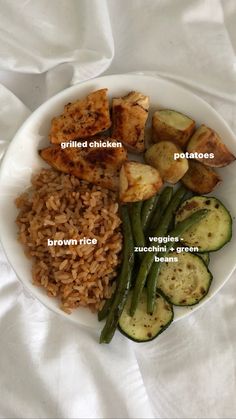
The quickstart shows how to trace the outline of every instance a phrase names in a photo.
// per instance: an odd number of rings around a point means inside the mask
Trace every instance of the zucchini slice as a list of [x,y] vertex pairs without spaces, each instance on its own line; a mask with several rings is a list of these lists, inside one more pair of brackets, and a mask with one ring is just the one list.
[[207,266],[209,265],[210,261],[210,254],[206,252],[204,253],[197,253],[198,256],[202,258],[202,259],[206,265]]
[[200,222],[189,229],[182,236],[185,244],[189,246],[197,246],[200,252],[206,252],[215,251],[223,247],[226,243],[230,241],[232,236],[232,219],[229,212],[219,200],[213,197],[195,196],[186,200],[180,207],[177,212],[175,221],[177,223],[190,216],[194,212],[205,208],[209,210],[209,213]]
[[161,295],[157,294],[156,299],[155,309],[152,315],[147,313],[147,296],[146,289],[144,289],[141,296],[137,309],[133,317],[130,316],[130,308],[132,297],[132,291],[129,293],[125,307],[119,320],[119,330],[127,337],[134,341],[139,342],[144,342],[152,340],[165,330],[171,323],[173,319],[174,314],[172,305]]
[[173,305],[182,306],[188,306],[197,304],[201,299],[205,297],[208,292],[212,279],[212,275],[203,261],[200,257],[194,254],[184,252],[179,254],[173,251],[173,256],[178,258],[178,262],[171,262],[163,263],[157,281],[157,289],[166,296],[166,297]]

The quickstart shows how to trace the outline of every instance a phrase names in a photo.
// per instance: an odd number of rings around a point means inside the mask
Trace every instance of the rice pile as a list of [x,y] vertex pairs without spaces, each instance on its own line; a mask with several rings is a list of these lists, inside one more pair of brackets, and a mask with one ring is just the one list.
[[[19,229],[19,240],[24,246],[26,254],[33,259],[32,274],[34,284],[45,288],[49,296],[58,297],[61,303],[61,308],[68,313],[79,306],[87,306],[94,311],[100,308],[103,300],[110,296],[120,259],[120,252],[122,245],[122,237],[120,229],[121,221],[118,214],[118,206],[115,193],[90,184],[73,176],[57,172],[52,169],[44,169],[32,177],[32,187],[28,192],[23,194],[16,199],[16,205],[20,210],[16,221]],[[97,244],[68,245],[58,246],[48,246],[48,240],[79,239],[85,238],[97,239]]]

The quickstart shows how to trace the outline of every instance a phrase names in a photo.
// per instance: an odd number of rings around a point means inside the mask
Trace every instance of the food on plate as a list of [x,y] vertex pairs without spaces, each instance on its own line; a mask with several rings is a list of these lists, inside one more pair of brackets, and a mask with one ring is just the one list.
[[147,295],[146,290],[143,290],[139,302],[138,306],[137,311],[134,317],[131,317],[129,312],[132,298],[132,290],[127,299],[126,304],[119,320],[119,330],[126,336],[132,340],[139,342],[143,342],[153,340],[169,326],[173,320],[174,316],[173,308],[171,304],[160,294],[156,293],[155,309],[152,315],[148,314],[146,309],[147,305]]
[[181,182],[190,190],[196,193],[201,194],[208,194],[218,185],[221,180],[218,174],[210,167],[206,166],[201,163],[197,161],[191,160],[187,163],[189,164],[189,169],[181,179]]
[[142,227],[141,212],[143,203],[141,202],[143,201],[137,201],[139,202],[134,202],[130,207],[130,216],[131,220],[132,232],[135,246],[145,246],[145,236],[144,231]]
[[[157,289],[157,283],[158,277],[162,263],[161,259],[159,257],[159,261],[155,261],[155,262],[151,267],[148,274],[147,282],[147,286],[148,300],[147,309],[148,313],[152,314],[154,310],[156,287]],[[170,236],[176,238],[180,240],[184,232],[189,230],[192,226],[196,225],[206,216],[207,210],[200,210],[193,214],[192,214],[187,218],[181,222],[178,223],[174,229],[170,232]],[[165,262],[165,257],[169,252],[172,247],[173,249],[173,243],[170,242],[166,247],[166,249],[161,256],[162,256]],[[173,254],[172,257],[173,259]],[[175,263],[177,262],[172,262]]]
[[112,190],[117,191],[119,187],[119,172],[122,165],[127,158],[127,153],[124,147],[90,148],[91,147],[83,148],[72,148],[62,149],[57,146],[49,147],[39,151],[40,156],[50,165],[59,171],[73,175],[81,179]]
[[178,182],[184,175],[187,171],[189,166],[187,158],[180,158],[176,160],[174,158],[175,153],[181,153],[181,149],[175,144],[169,141],[161,141],[149,147],[145,154],[145,158],[146,162],[156,168],[159,172],[163,180],[169,183],[174,184]]
[[207,154],[213,154],[213,158],[206,158],[199,156],[195,159],[203,163],[207,166],[216,167],[222,167],[226,166],[235,160],[235,156],[231,153],[223,142],[219,135],[212,129],[202,124],[196,131],[190,140],[187,147],[187,151],[190,153]]
[[[115,193],[97,186],[92,185],[71,175],[60,173],[52,169],[43,169],[32,177],[32,188],[15,201],[19,211],[17,218],[18,236],[33,264],[32,272],[34,284],[45,288],[49,296],[59,297],[62,309],[68,313],[80,306],[87,306],[94,311],[100,308],[103,300],[111,295],[113,285],[118,269],[120,261],[120,253],[122,246],[122,235],[120,229],[121,220],[118,211],[118,206]],[[77,240],[85,238],[97,239],[97,244],[89,244],[48,246],[48,240]]]
[[108,89],[101,89],[90,93],[87,97],[78,100],[72,103],[68,103],[64,108],[64,112],[59,116],[57,116],[52,119],[49,136],[51,143],[58,144],[64,142],[81,138],[85,138],[93,136],[106,130],[111,127],[111,122],[109,110],[109,103],[107,93]]
[[182,113],[167,109],[159,110],[154,112],[152,122],[152,139],[154,142],[165,141],[171,141],[175,143],[181,147],[181,148],[185,148],[186,144],[193,133],[195,129],[195,121],[190,118]]
[[209,265],[210,261],[210,254],[207,252],[203,253],[198,253],[197,255],[202,258],[202,259],[207,266]]
[[146,232],[153,218],[155,211],[156,213],[156,208],[159,196],[157,193],[156,195],[155,195],[144,201],[141,207],[140,215],[141,219],[141,226],[144,232]]
[[190,253],[179,253],[173,252],[172,255],[178,257],[178,263],[167,262],[162,264],[157,281],[157,288],[164,294],[168,301],[174,305],[181,306],[188,306],[197,304],[208,292],[212,279],[212,275],[203,260],[197,255]]
[[[136,309],[138,304],[138,302],[147,279],[147,277],[154,261],[157,252],[147,252],[144,256],[141,262],[137,277],[135,283],[134,287],[134,291],[132,299],[131,310],[131,315],[134,315]],[[175,193],[170,201],[162,218],[159,224],[156,229],[153,233],[153,236],[159,237],[163,237],[167,233],[168,229],[174,218],[174,214],[178,207],[186,192],[186,190],[182,185]]]
[[[61,307],[67,314],[81,305],[97,312],[98,320],[105,320],[99,343],[110,343],[117,328],[127,337],[137,342],[145,342],[154,339],[170,325],[174,317],[173,305],[188,306],[196,304],[206,296],[212,281],[212,275],[208,268],[209,262],[209,252],[221,249],[232,237],[232,220],[229,212],[217,198],[204,196],[213,190],[220,181],[220,176],[209,166],[218,167],[225,166],[235,159],[214,130],[203,125],[194,133],[195,121],[182,113],[167,109],[156,111],[153,116],[153,144],[145,153],[145,129],[149,108],[149,97],[139,92],[133,91],[112,101],[112,128],[106,87],[65,106],[63,114],[53,118],[49,135],[51,145],[39,151],[39,156],[53,168],[44,169],[33,175],[31,188],[15,200],[19,211],[17,218],[18,236],[27,254],[32,260],[33,283],[46,289],[48,296],[59,298]],[[126,149],[139,153],[142,161],[131,161]],[[162,189],[164,182],[175,184],[180,181],[182,185],[173,192],[174,187],[166,186]],[[112,139],[109,132],[100,137],[96,135],[111,127]],[[199,195],[189,198],[190,190]]]
[[110,311],[112,305],[114,301],[115,295],[114,291],[116,290],[114,289],[112,294],[109,298],[105,300],[103,305],[101,309],[99,310],[98,315],[98,321],[101,321],[105,319],[108,315]]
[[128,150],[139,153],[145,151],[145,127],[148,116],[149,104],[149,97],[139,92],[132,91],[123,97],[112,99],[112,136],[123,143],[127,148]]
[[232,219],[230,213],[220,201],[214,197],[198,196],[194,196],[183,203],[178,210],[176,216],[176,223],[181,222],[195,212],[201,209],[207,209],[208,213],[206,217],[183,234],[184,243],[190,246],[198,246],[199,252],[209,252],[218,250],[224,246],[232,237]]
[[126,161],[122,166],[120,172],[119,196],[121,202],[132,202],[141,201],[149,198],[158,192],[162,186],[163,182],[159,173],[156,169],[148,165],[133,161]]
[[155,211],[147,227],[146,232],[147,237],[155,235],[156,229],[159,226],[161,218],[166,210],[173,195],[173,188],[168,186],[167,185],[161,192],[159,196],[158,202],[156,206]]
[[[100,343],[109,343],[114,335],[114,330],[117,326],[122,333],[129,338],[138,342],[153,340],[163,330],[168,327],[172,320],[172,304],[185,306],[199,303],[207,294],[211,284],[212,276],[206,265],[209,261],[209,255],[194,254],[190,248],[181,252],[179,246],[173,248],[172,240],[169,241],[164,252],[159,253],[160,257],[159,263],[154,260],[157,252],[147,253],[139,264],[138,275],[136,266],[128,280],[128,286],[123,287],[118,280],[119,290],[116,289],[111,299],[110,307],[106,302],[106,314],[102,317],[107,319],[100,338]],[[206,206],[202,206],[178,223],[174,229],[170,231],[174,216],[186,192],[185,187],[180,187],[175,193],[166,208],[155,231],[155,237],[164,237],[168,232],[168,237],[177,238],[180,244],[183,236],[194,228],[198,228],[209,215],[211,210]],[[124,231],[130,239],[129,243],[133,243],[132,229],[125,226]],[[171,262],[165,260],[165,256],[171,252]],[[133,263],[132,244],[129,254]],[[216,236],[220,239],[221,231],[216,231]],[[217,206],[218,200],[212,198],[215,202]],[[207,199],[207,197],[196,197],[201,198]],[[172,259],[176,259],[175,264]],[[128,256],[126,251],[126,260]],[[122,310],[119,309],[122,304]]]
[[123,254],[121,270],[120,271],[117,282],[117,286],[115,292],[111,298],[111,304],[107,313],[106,322],[102,330],[100,337],[100,343],[109,343],[113,336],[117,327],[119,319],[121,315],[124,308],[131,285],[132,276],[134,264],[134,245],[129,213],[128,208],[125,204],[121,208],[122,228],[124,240],[123,249]]

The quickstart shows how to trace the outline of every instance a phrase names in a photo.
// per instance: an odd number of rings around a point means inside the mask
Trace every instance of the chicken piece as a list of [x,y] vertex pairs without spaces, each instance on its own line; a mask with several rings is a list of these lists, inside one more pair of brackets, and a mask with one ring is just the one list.
[[86,138],[97,134],[108,129],[111,125],[111,122],[109,110],[109,103],[107,93],[108,89],[102,89],[91,93],[85,98],[72,103],[65,105],[63,114],[52,119],[49,137],[51,143],[57,144],[80,138]]
[[61,149],[61,147],[56,146],[43,149],[39,151],[40,156],[50,165],[59,171],[73,175],[81,179],[108,189],[115,191],[119,190],[119,175],[120,169],[127,157],[127,151],[122,147],[109,147],[93,148],[89,147],[83,148],[73,148]]
[[149,97],[142,94],[138,92],[131,92],[125,96],[121,98],[114,98],[112,102],[112,136],[123,143],[126,146],[128,150],[139,153],[143,152],[145,150],[144,133],[145,125],[148,117],[149,101]]

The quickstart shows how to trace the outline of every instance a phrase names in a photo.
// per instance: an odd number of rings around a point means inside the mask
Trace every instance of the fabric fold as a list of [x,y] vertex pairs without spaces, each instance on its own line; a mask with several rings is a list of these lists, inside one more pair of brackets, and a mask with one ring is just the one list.
[[4,86],[0,84],[0,96],[1,100],[0,113],[0,125],[1,129],[0,140],[0,161],[9,144],[9,143],[15,134],[17,130],[22,124],[27,117],[29,116],[30,112],[24,104],[10,91]]

